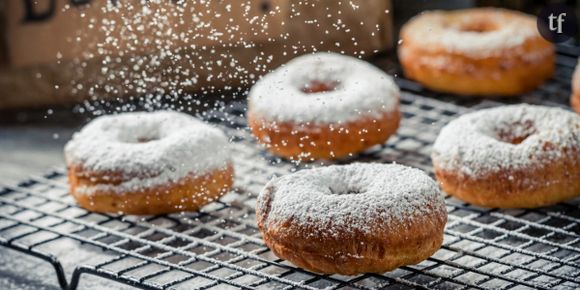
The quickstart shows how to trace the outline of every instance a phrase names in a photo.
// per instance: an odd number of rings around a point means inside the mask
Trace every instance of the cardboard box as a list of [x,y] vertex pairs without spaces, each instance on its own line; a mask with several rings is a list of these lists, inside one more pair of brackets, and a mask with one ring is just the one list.
[[392,28],[389,14],[390,2],[381,0],[354,0],[350,1],[318,0],[50,0],[9,0],[0,4],[0,15],[4,33],[0,65],[0,108],[15,108],[76,102],[87,99],[122,98],[147,94],[187,94],[210,88],[215,91],[225,87],[249,86],[261,75],[297,55],[317,50],[332,51],[368,56],[391,47]]

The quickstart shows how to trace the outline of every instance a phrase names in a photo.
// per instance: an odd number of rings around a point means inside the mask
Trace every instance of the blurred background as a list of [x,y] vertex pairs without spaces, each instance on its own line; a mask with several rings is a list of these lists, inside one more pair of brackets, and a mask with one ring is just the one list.
[[498,6],[536,14],[543,7],[552,3],[565,3],[579,10],[576,1],[401,1],[397,0],[337,1],[248,0],[244,1],[192,1],[46,0],[18,0],[0,2],[0,30],[3,35],[0,45],[0,108],[3,112],[35,108],[49,108],[82,103],[77,111],[98,114],[116,110],[117,101],[139,103],[135,100],[147,102],[149,106],[157,106],[166,101],[182,100],[191,104],[204,100],[206,96],[225,92],[229,95],[243,93],[259,76],[298,55],[318,50],[333,51],[368,58],[393,51],[397,44],[399,28],[411,17],[424,10],[439,9],[456,9],[477,6]]

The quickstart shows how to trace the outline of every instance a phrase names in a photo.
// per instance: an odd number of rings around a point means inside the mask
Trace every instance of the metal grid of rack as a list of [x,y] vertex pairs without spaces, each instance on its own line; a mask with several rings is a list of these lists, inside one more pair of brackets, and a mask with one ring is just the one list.
[[[320,275],[302,270],[276,257],[264,244],[256,227],[254,210],[256,195],[269,178],[313,165],[290,163],[271,156],[254,143],[246,127],[243,103],[232,103],[225,111],[209,114],[206,118],[221,125],[233,140],[236,175],[236,190],[197,212],[145,217],[111,215],[91,213],[77,206],[68,192],[65,171],[58,169],[41,176],[33,177],[17,185],[0,187],[0,245],[43,259],[53,265],[60,285],[64,289],[76,289],[83,275],[94,275],[146,289],[373,289],[409,288],[470,289],[567,289],[580,288],[580,199],[549,207],[530,210],[500,210],[475,207],[450,197],[446,198],[449,219],[442,248],[427,260],[417,265],[405,266],[389,273],[352,276]],[[386,144],[372,148],[364,153],[339,162],[396,162],[420,168],[432,174],[430,156],[431,145],[443,124],[470,109],[459,105],[465,99],[453,99],[454,104],[424,97],[426,95],[445,98],[423,90],[417,84],[400,78],[398,83],[402,88],[401,107],[404,117],[401,128]],[[569,95],[569,80],[575,58],[569,47],[559,47],[557,76],[537,91],[522,97],[520,101],[557,105],[562,105]],[[91,248],[105,257],[97,262],[78,265],[68,280],[59,257],[43,251],[43,247],[63,240],[71,240]],[[476,106],[493,106],[496,102],[477,103]]]

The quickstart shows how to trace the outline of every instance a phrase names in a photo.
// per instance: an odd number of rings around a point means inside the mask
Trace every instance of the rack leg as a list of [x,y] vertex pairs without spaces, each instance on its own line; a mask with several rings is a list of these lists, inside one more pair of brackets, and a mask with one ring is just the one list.
[[62,289],[67,289],[68,285],[63,267],[57,258],[52,255],[39,252],[32,249],[24,249],[20,247],[14,245],[10,243],[0,243],[0,245],[14,250],[30,256],[33,256],[46,261],[52,265],[55,270],[57,278],[59,285]]

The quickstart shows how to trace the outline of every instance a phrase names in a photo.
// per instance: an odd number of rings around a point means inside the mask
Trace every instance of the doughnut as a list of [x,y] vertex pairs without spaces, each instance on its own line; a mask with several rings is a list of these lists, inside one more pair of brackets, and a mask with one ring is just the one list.
[[364,150],[372,146],[384,143],[398,128],[400,119],[399,104],[399,90],[390,76],[370,64],[352,57],[329,53],[317,53],[298,57],[260,79],[251,89],[248,99],[248,121],[250,129],[259,142],[275,155],[291,159],[304,160],[341,158]]
[[577,64],[577,65],[574,71],[572,79],[572,88],[571,105],[574,110],[578,113],[580,114],[580,65]]
[[580,196],[580,116],[562,109],[528,105],[514,105],[476,111],[466,114],[452,121],[442,129],[433,146],[432,159],[436,176],[444,191],[466,202],[483,207],[510,208],[532,208],[550,205],[569,199]]
[[233,181],[233,167],[229,155],[228,140],[223,132],[191,116],[179,112],[162,111],[150,113],[127,113],[98,117],[88,124],[67,143],[64,150],[71,193],[81,207],[94,212],[100,212],[148,215],[185,211],[194,211],[224,194],[231,188]]
[[355,163],[347,165],[339,165],[303,170],[271,180],[258,195],[256,214],[258,226],[265,242],[275,255],[309,271],[328,274],[355,275],[361,273],[383,273],[404,265],[416,264],[426,259],[439,249],[443,240],[443,232],[447,219],[447,213],[442,194],[434,181],[420,170],[396,164]]
[[555,50],[553,44],[542,38],[537,30],[536,17],[518,12],[495,8],[476,8],[451,11],[430,11],[417,16],[404,25],[401,31],[401,39],[398,55],[406,77],[413,79],[432,90],[463,95],[489,97],[518,95],[534,89],[554,74]]

